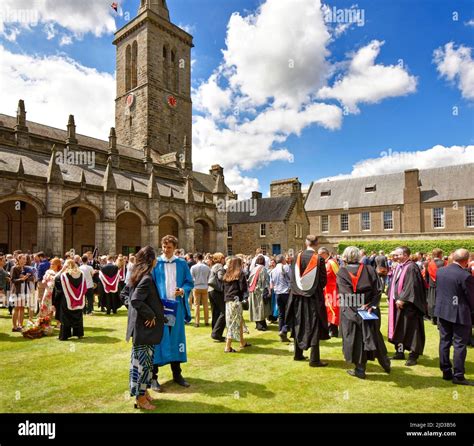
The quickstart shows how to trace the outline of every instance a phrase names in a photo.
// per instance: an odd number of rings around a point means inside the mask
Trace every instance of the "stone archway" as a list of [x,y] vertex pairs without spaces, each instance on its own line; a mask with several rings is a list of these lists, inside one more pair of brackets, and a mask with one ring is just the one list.
[[206,220],[202,219],[197,219],[195,222],[194,236],[194,240],[195,250],[202,253],[207,253],[211,252],[212,248],[212,229],[210,225]]
[[19,199],[5,201],[0,203],[0,252],[7,253],[11,253],[15,250],[21,250],[24,252],[33,252],[37,250],[38,240],[38,212],[34,205]]
[[73,206],[66,210],[63,217],[63,253],[72,249],[80,255],[89,250],[93,250],[96,245],[96,222],[97,220],[95,215],[89,208],[78,206]]
[[121,253],[125,255],[137,253],[141,248],[143,244],[142,235],[142,220],[136,213],[130,212],[123,212],[116,218],[116,253]]
[[179,222],[177,219],[170,215],[166,215],[160,219],[159,224],[159,240],[161,244],[161,238],[167,235],[172,235],[179,238],[179,231],[180,227]]

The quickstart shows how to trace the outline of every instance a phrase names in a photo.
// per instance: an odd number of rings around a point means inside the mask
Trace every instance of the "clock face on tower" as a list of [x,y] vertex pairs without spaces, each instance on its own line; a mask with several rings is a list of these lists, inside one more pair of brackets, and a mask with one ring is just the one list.
[[132,94],[128,94],[126,98],[126,104],[128,108],[130,108],[134,105],[135,101],[135,96]]
[[167,98],[167,102],[170,107],[175,108],[176,108],[177,104],[177,100],[173,95],[169,95]]

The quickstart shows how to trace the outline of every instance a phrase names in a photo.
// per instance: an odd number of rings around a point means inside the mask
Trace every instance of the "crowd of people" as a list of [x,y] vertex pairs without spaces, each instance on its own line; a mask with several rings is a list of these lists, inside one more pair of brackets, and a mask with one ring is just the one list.
[[36,318],[51,321],[56,320],[56,327],[60,330],[59,339],[66,340],[72,336],[83,337],[83,316],[92,314],[94,310],[94,301],[97,300],[99,311],[116,314],[121,305],[120,292],[124,287],[134,263],[134,256],[102,256],[96,259],[91,251],[81,256],[68,251],[62,259],[58,257],[48,258],[43,251],[32,255],[18,250],[12,254],[0,255],[0,305],[8,309],[12,317],[12,332],[22,332],[25,327],[25,312],[30,323]]
[[[223,343],[225,353],[237,353],[234,342],[242,349],[251,348],[245,319],[255,323],[255,330],[266,331],[269,324],[278,324],[279,341],[293,344],[293,360],[305,361],[304,351],[310,350],[309,367],[324,367],[329,364],[320,358],[320,343],[333,337],[342,337],[343,355],[355,367],[347,372],[356,378],[365,379],[367,361],[376,359],[386,373],[391,373],[391,360],[406,360],[405,366],[415,366],[425,347],[425,321],[436,324],[440,334],[439,359],[443,378],[456,384],[473,385],[464,377],[467,345],[473,345],[472,328],[474,309],[474,255],[461,248],[447,255],[435,248],[430,254],[412,253],[408,247],[401,246],[387,255],[382,251],[368,254],[354,246],[347,247],[340,256],[324,247],[318,247],[317,237],[308,235],[305,250],[295,254],[269,256],[257,248],[255,255],[191,254],[179,249],[177,237],[167,236],[162,239],[160,256],[150,247],[143,248],[135,255],[99,256],[90,251],[80,256],[68,251],[63,257],[48,258],[42,251],[33,255],[17,251],[0,257],[0,302],[12,314],[12,332],[23,332],[25,311],[28,319],[56,320],[60,340],[84,336],[84,317],[99,311],[114,315],[123,304],[128,309],[127,340],[133,339],[130,370],[130,394],[136,398],[136,408],[154,409],[152,391],[161,392],[158,376],[159,368],[170,365],[175,383],[185,387],[190,385],[182,374],[181,364],[187,362],[186,325],[201,326],[201,305],[203,309],[204,326],[210,326],[210,337],[216,342]],[[385,292],[388,300],[388,341],[395,346],[390,358],[381,330],[380,303]],[[450,359],[450,347],[454,347],[453,364]]]

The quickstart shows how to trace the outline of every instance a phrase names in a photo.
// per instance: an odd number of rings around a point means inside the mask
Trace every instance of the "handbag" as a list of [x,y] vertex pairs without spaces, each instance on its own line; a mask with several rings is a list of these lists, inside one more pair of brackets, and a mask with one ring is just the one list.
[[242,306],[242,309],[246,311],[250,310],[249,309],[249,303],[247,299],[246,298],[241,302]]
[[218,279],[218,271],[211,271],[211,274],[208,282],[208,286],[212,287],[215,291],[222,292],[223,292],[223,286],[222,282]]

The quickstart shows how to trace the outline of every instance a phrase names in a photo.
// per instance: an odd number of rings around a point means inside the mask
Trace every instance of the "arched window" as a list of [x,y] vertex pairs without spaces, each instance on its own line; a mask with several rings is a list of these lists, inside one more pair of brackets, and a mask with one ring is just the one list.
[[179,93],[179,65],[176,50],[171,51],[171,65],[172,75],[171,73],[172,79],[172,87],[173,91]]
[[132,89],[137,87],[137,79],[138,75],[137,68],[137,64],[138,48],[137,41],[134,41],[132,45],[131,69],[131,87]]
[[165,88],[169,88],[169,65],[168,50],[166,46],[164,46],[163,49],[163,83]]
[[131,47],[129,44],[126,48],[125,61],[125,90],[128,91],[131,89]]

